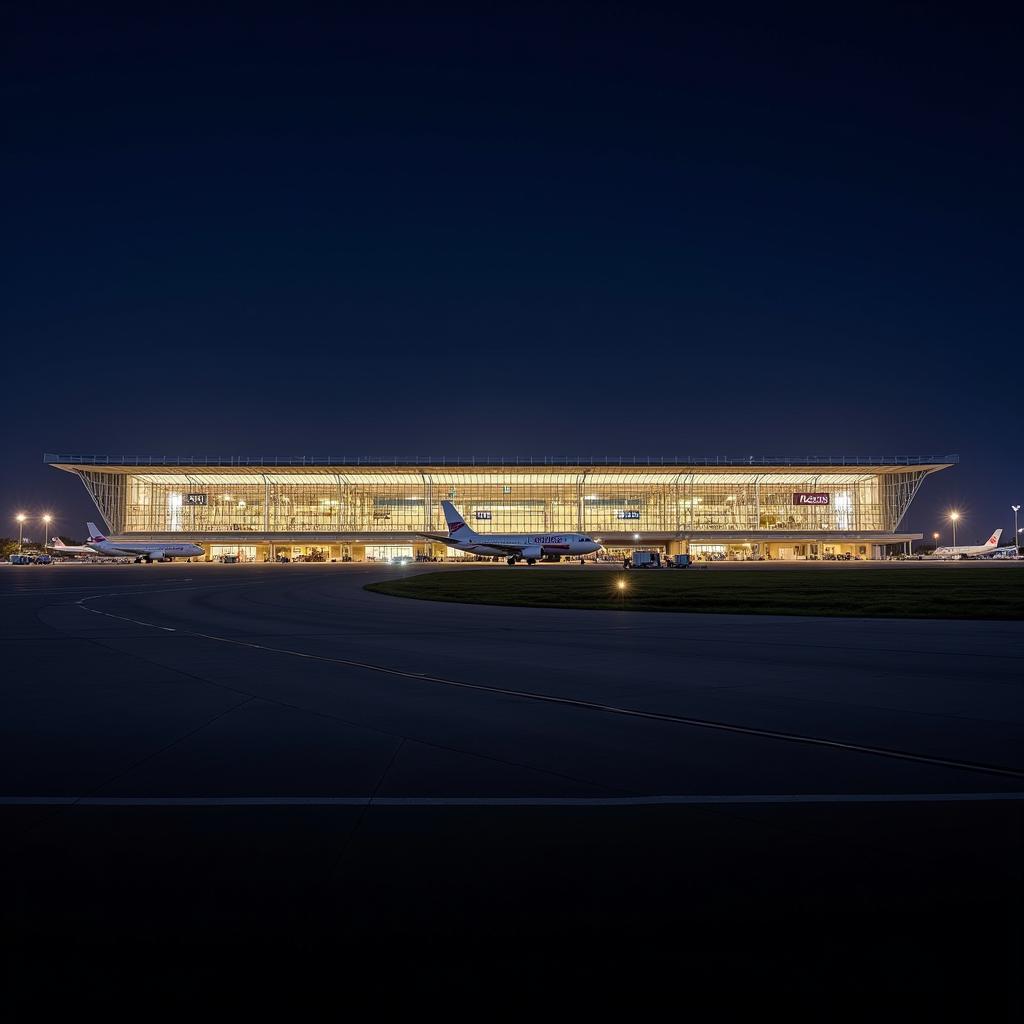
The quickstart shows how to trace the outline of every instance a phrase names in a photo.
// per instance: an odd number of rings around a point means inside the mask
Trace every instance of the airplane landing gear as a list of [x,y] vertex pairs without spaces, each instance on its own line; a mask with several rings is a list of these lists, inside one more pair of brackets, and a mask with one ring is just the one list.
[[517,559],[513,556],[507,557],[507,564],[510,566],[515,566]]
[[537,559],[526,559],[527,566],[531,566],[535,564],[536,560]]

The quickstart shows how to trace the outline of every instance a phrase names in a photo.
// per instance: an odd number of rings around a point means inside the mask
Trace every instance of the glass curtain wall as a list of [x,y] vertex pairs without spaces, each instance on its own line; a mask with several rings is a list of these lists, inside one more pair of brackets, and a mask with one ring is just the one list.
[[572,532],[578,529],[582,472],[568,473],[551,472],[547,473],[506,471],[491,473],[458,473],[430,474],[432,501],[431,530],[447,531],[440,505],[441,500],[449,500],[458,508],[471,528],[481,533],[533,533]]
[[[905,488],[875,475],[857,474],[627,472],[535,472],[497,469],[493,472],[306,472],[299,474],[260,474],[140,475],[127,477],[124,530],[131,532],[240,533],[386,533],[447,532],[439,502],[452,500],[472,528],[482,533],[582,532],[598,534],[709,531],[891,530],[899,510],[912,496],[912,480]],[[828,495],[825,503],[801,504],[798,495]]]

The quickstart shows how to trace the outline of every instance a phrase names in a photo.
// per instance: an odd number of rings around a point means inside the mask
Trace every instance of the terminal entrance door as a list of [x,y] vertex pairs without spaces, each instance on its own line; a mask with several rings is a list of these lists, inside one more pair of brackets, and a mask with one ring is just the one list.
[[237,557],[239,562],[255,562],[257,549],[255,545],[217,545],[215,544],[210,546],[210,555],[213,560],[218,560],[226,555]]
[[291,548],[291,557],[293,561],[325,562],[330,560],[330,550],[329,546],[321,545],[293,545]]
[[808,545],[797,544],[795,545],[781,545],[776,548],[775,557],[780,560],[801,560],[807,558],[807,553]]
[[724,560],[727,555],[727,546],[724,544],[697,544],[691,543],[689,546],[689,552],[692,558],[696,560],[717,561]]
[[365,556],[367,560],[380,561],[387,561],[394,557],[413,558],[413,548],[412,544],[380,545],[371,545],[367,544],[365,550]]

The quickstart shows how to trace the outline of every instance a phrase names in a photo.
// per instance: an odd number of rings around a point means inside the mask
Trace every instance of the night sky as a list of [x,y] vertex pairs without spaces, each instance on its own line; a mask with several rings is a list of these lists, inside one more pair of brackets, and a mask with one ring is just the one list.
[[53,510],[60,533],[80,536],[92,507],[77,480],[41,465],[42,453],[400,456],[679,456],[960,454],[962,465],[927,481],[905,525],[930,534],[950,506],[963,510],[958,541],[983,540],[1024,497],[1022,409],[1022,25],[994,7],[944,14],[933,5],[888,5],[876,15],[848,6],[703,5],[680,14],[623,4],[496,13],[411,13],[377,4],[332,16],[291,3],[285,15],[107,14],[38,15],[8,8],[3,29],[3,338],[3,512]]

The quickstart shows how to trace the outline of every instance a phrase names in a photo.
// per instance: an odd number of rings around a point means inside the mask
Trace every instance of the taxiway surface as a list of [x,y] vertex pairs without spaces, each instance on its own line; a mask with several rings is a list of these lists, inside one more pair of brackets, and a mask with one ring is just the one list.
[[435,604],[366,593],[364,583],[404,569],[354,565],[11,567],[0,575],[5,673],[0,751],[0,820],[5,821],[5,871],[18,882],[4,909],[5,932],[29,943],[263,943],[290,947],[405,942],[470,950],[489,943],[516,963],[562,947],[582,950],[580,961],[709,964],[719,952],[760,951],[764,976],[779,984],[781,960],[808,964],[791,983],[826,985],[837,965],[856,961],[882,988],[941,991],[966,966],[1001,991],[1020,952],[1021,795],[1024,790],[1024,623],[641,614]]

